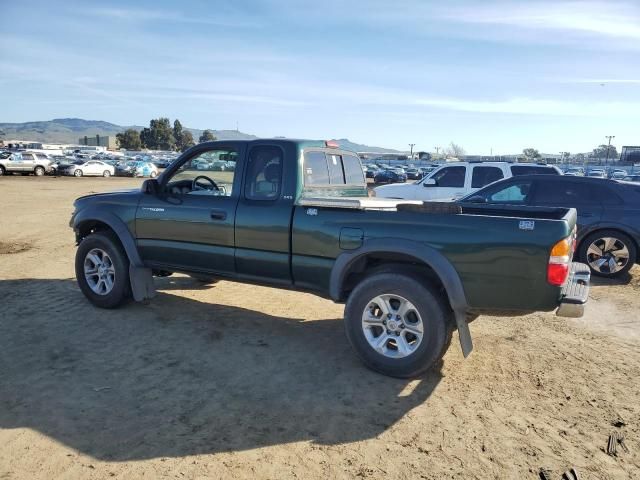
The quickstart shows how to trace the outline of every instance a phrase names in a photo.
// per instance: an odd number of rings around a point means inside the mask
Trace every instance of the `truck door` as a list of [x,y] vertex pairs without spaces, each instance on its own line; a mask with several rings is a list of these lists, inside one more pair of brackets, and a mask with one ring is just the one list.
[[[245,148],[242,144],[230,142],[227,144],[218,144],[214,147],[204,146],[168,169],[159,181],[160,193],[143,195],[136,212],[136,235],[139,251],[144,262],[150,266],[158,268],[206,272],[222,275],[235,275],[234,248],[234,224],[236,209],[241,187],[242,160]],[[210,164],[222,156],[228,158],[229,167],[223,170],[219,169],[203,170],[196,168],[196,164],[205,163]]]
[[[252,144],[248,152],[243,185],[236,213],[235,238],[235,262],[238,275],[250,278],[265,278],[276,283],[290,283],[290,227],[296,184],[296,166],[297,152],[294,148],[286,154],[282,146],[266,142],[262,144]],[[289,161],[285,165],[285,157]]]

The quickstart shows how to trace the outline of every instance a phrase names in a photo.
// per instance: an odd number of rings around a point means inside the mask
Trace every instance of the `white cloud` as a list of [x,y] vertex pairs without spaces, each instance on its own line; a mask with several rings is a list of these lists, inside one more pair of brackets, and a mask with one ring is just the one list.
[[459,8],[442,9],[439,15],[447,20],[472,24],[483,24],[542,30],[551,30],[591,34],[601,36],[631,39],[636,40],[640,39],[640,10],[633,3],[576,1],[570,2],[545,2],[495,3],[479,3]]

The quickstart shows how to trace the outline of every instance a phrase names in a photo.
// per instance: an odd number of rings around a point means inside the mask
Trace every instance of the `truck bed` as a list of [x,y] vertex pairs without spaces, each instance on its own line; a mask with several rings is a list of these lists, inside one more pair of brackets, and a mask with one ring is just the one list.
[[395,199],[371,197],[330,197],[310,196],[303,197],[297,202],[297,206],[310,207],[367,210],[410,212],[429,214],[456,214],[509,217],[533,219],[562,220],[568,213],[570,209],[559,207],[526,207],[514,205],[487,205],[471,203],[466,204],[450,202],[427,202],[416,200]]

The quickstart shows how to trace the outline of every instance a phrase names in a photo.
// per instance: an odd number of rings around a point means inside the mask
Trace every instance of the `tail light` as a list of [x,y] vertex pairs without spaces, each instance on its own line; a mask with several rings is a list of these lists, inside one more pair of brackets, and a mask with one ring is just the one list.
[[561,240],[554,245],[551,250],[547,270],[547,280],[549,284],[556,286],[562,286],[567,279],[572,258],[575,248],[575,230],[570,236]]

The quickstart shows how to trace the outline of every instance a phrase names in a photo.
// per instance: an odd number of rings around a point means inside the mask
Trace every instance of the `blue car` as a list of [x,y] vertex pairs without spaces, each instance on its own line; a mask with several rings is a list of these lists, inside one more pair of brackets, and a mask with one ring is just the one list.
[[407,175],[404,173],[399,173],[395,171],[391,170],[383,170],[376,173],[374,177],[374,183],[405,183],[407,180]]

